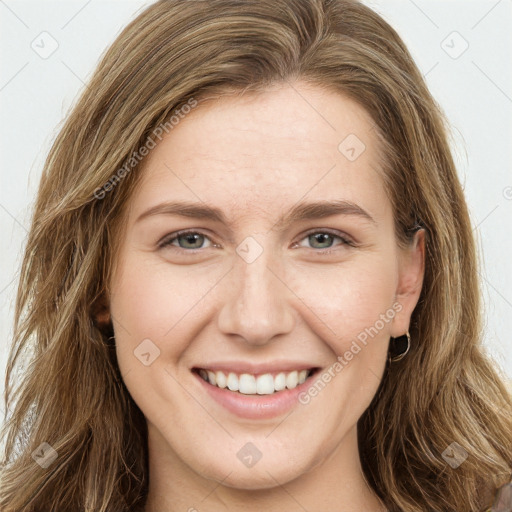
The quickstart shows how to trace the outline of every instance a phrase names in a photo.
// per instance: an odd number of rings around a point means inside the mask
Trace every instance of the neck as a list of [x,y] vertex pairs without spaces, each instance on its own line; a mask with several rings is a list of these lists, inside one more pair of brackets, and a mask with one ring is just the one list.
[[176,512],[180,511],[197,512],[225,512],[239,510],[246,512],[259,512],[263,509],[267,512],[297,511],[320,512],[331,510],[338,512],[385,512],[386,509],[367,483],[362,472],[358,451],[356,427],[348,433],[333,453],[328,454],[307,472],[290,481],[280,482],[272,477],[274,483],[269,488],[248,490],[223,485],[221,477],[218,481],[206,479],[182,462],[169,447],[163,450],[164,440],[149,425],[148,432],[149,464],[150,480],[148,498],[146,503],[145,512]]

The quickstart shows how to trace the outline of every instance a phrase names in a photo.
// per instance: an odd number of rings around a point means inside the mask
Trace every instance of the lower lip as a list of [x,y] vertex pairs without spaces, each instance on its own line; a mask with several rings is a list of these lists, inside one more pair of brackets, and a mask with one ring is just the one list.
[[317,374],[316,370],[305,382],[292,389],[288,389],[277,392],[270,395],[246,395],[217,387],[207,382],[198,374],[193,372],[204,388],[215,401],[230,412],[242,418],[251,419],[265,419],[274,418],[284,414],[290,410],[293,406],[299,403],[298,398],[299,394],[309,388],[311,384],[311,378]]

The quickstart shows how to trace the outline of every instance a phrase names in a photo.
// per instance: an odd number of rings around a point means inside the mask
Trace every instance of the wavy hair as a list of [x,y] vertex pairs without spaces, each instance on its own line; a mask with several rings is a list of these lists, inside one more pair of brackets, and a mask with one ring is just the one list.
[[[377,13],[353,0],[160,0],[143,10],[104,53],[90,81],[67,116],[45,161],[22,265],[15,307],[14,336],[7,365],[5,407],[12,410],[4,425],[5,455],[1,468],[0,507],[4,512],[62,511],[119,512],[143,510],[148,488],[147,432],[145,418],[128,393],[117,365],[112,328],[103,328],[97,319],[106,298],[118,248],[121,216],[140,177],[140,165],[126,166],[156,127],[168,121],[183,105],[207,96],[263,92],[274,84],[301,81],[344,94],[363,106],[371,116],[384,149],[385,185],[393,207],[398,244],[407,244],[413,227],[421,226],[427,232],[424,289],[411,320],[412,350],[401,362],[388,366],[375,398],[358,422],[359,444],[365,478],[391,511],[474,512],[487,508],[497,488],[512,478],[512,401],[496,366],[482,348],[481,310],[477,256],[469,215],[451,153],[446,121],[400,37]],[[469,456],[456,470],[449,467],[441,455],[453,441],[465,449]],[[35,463],[43,442],[49,444],[58,456],[47,468]]]

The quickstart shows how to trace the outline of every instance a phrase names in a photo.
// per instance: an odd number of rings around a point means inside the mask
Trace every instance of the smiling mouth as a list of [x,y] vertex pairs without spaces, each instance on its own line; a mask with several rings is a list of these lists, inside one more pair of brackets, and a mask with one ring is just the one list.
[[269,395],[278,393],[281,391],[294,389],[312,377],[320,368],[312,368],[298,371],[269,373],[258,375],[246,373],[239,374],[234,372],[213,371],[200,368],[193,368],[193,372],[198,374],[203,380],[213,386],[239,394],[248,395]]

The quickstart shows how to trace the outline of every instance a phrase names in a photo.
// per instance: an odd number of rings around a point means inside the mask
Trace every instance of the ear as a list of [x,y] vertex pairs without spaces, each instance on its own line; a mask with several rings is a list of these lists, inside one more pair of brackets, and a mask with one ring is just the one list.
[[96,326],[102,330],[106,329],[111,323],[111,318],[109,305],[109,301],[107,298],[105,293],[103,292],[94,302],[91,308],[91,316]]
[[410,319],[413,311],[416,306],[419,299],[423,283],[425,263],[425,230],[421,229],[416,232],[413,240],[407,248],[403,249],[399,249],[398,264],[399,277],[395,296],[395,300],[401,305],[401,309],[394,317],[391,331],[391,336],[396,337],[401,336],[409,330]]

